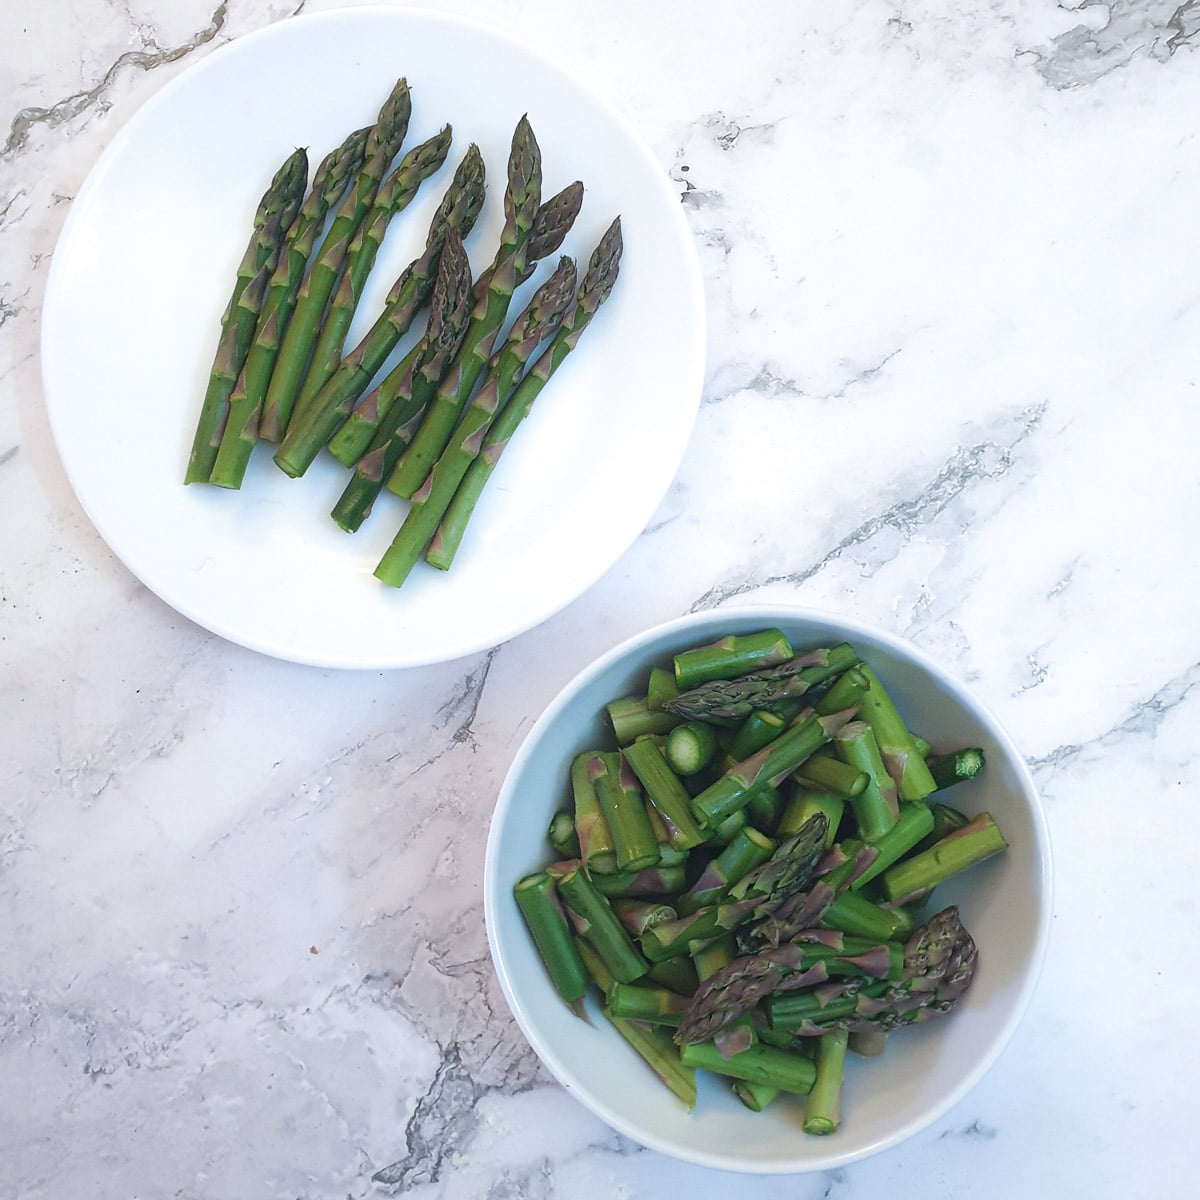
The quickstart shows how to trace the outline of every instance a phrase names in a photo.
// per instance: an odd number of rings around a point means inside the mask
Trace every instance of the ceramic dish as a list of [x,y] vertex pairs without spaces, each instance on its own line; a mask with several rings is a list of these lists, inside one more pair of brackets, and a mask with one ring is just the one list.
[[[56,250],[43,313],[42,359],[49,418],[69,479],[90,519],[125,566],[172,607],[220,636],[281,658],[325,666],[379,668],[445,661],[501,642],[545,619],[585,591],[636,538],[667,489],[682,456],[700,398],[704,341],[702,293],[695,255],[678,200],[659,164],[610,105],[550,62],[502,35],[455,19],[397,8],[361,8],[290,19],[216,51],[163,88],[117,133],[76,198]],[[469,143],[479,144],[488,172],[488,202],[466,245],[474,272],[490,263],[502,223],[505,168],[514,125],[527,112],[542,149],[545,197],[578,178],[587,188],[582,212],[562,248],[583,268],[605,227],[620,213],[626,249],[617,286],[578,348],[547,389],[496,470],[451,572],[420,565],[401,591],[384,587],[371,574],[403,518],[405,503],[386,495],[358,534],[345,535],[327,515],[344,484],[345,472],[324,455],[301,480],[287,479],[260,445],[239,493],[181,482],[224,307],[259,197],[276,167],[297,144],[309,146],[312,166],[351,129],[368,124],[400,75],[412,86],[413,112],[406,148],[451,123],[455,139],[447,163],[390,228],[349,338],[352,345],[364,331],[398,272],[423,247],[428,221]],[[514,314],[553,266],[544,265],[513,301]]]
[[[895,1145],[930,1125],[962,1099],[999,1057],[1027,1006],[1043,960],[1051,912],[1051,867],[1047,831],[1035,787],[1016,747],[992,715],[948,673],[904,641],[840,618],[773,605],[694,614],[640,634],[604,655],[572,680],[539,718],[514,759],[495,806],[485,864],[485,911],[492,958],[510,1008],[532,1047],[567,1091],[615,1129],[650,1148],[702,1165],[747,1173],[786,1173],[832,1169]],[[778,626],[799,650],[849,640],[880,676],[910,726],[942,747],[983,746],[988,762],[981,776],[955,788],[951,802],[971,812],[990,811],[1010,843],[1007,852],[938,887],[938,907],[958,903],[964,924],[979,945],[979,967],[971,988],[951,1015],[892,1035],[881,1057],[848,1061],[841,1128],[828,1138],[807,1135],[801,1131],[802,1104],[777,1102],[758,1115],[743,1107],[717,1078],[700,1074],[697,1105],[689,1113],[592,1007],[590,1024],[575,1017],[554,992],[512,898],[513,883],[552,860],[545,833],[552,813],[568,804],[570,761],[581,750],[612,744],[603,706],[614,698],[644,690],[650,666],[669,663],[675,652],[732,633]]]

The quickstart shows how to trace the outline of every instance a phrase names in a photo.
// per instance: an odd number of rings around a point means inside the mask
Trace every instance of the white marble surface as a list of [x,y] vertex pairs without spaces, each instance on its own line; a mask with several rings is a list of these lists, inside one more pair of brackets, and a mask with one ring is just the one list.
[[[325,3],[265,0],[9,0],[0,10],[0,537],[0,943],[0,1197],[364,1197],[383,1193],[376,1172],[416,1197],[728,1197],[731,1185],[755,1197],[1157,1197],[1195,1194],[1200,1175],[1191,1156],[1195,893],[1200,637],[1195,617],[1200,484],[1192,457],[1200,430],[1200,4],[1146,0],[744,4],[453,0],[434,7],[515,29],[613,98],[678,184],[702,259],[710,326],[705,402],[677,481],[638,541],[589,593],[540,628],[471,660],[397,673],[335,673],[268,660],[206,634],[153,598],[109,553],[77,505],[55,453],[41,393],[37,332],[48,264],[72,198],[103,149],[148,96],[222,43]],[[828,1175],[733,1182],[623,1141],[564,1096],[522,1043],[491,974],[481,919],[482,856],[490,805],[513,753],[539,710],[575,670],[627,633],[695,608],[778,598],[843,612],[909,637],[974,686],[1027,752],[1044,795],[1057,857],[1056,921],[1043,981],[1019,1034],[988,1078],[940,1124],[902,1147]]]

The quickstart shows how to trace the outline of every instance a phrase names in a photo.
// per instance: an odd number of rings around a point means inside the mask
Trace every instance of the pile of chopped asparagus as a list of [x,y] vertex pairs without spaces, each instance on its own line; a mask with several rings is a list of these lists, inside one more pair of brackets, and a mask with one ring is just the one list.
[[1007,843],[988,812],[969,817],[941,799],[944,790],[974,777],[985,766],[982,748],[966,747],[939,754],[908,728],[880,679],[849,643],[797,653],[781,630],[766,629],[695,647],[650,670],[645,691],[607,704],[614,745],[581,752],[571,763],[568,806],[554,815],[547,834],[557,861],[515,883],[514,897],[557,991],[577,1012],[591,989],[599,989],[603,1014],[681,1101],[695,1107],[697,1067],[723,1077],[742,1103],[758,1112],[784,1093],[803,1098],[805,1132],[828,1135],[839,1129],[846,1051],[875,1056],[893,1032],[950,1013],[974,979],[978,951],[953,905],[926,915],[930,895],[949,877],[1005,849]]
[[[347,336],[389,225],[446,160],[452,139],[449,126],[400,157],[412,110],[408,84],[400,79],[370,127],[354,131],[320,163],[309,186],[306,150],[290,154],[262,198],[221,326],[219,341],[184,480],[240,489],[256,444],[275,443],[274,463],[290,477],[302,476],[322,450],[353,473],[330,515],[347,533],[359,530],[384,487],[409,501],[408,516],[374,573],[382,582],[399,588],[419,559],[448,570],[490,474],[538,395],[578,342],[616,282],[622,249],[620,220],[615,219],[599,241],[580,281],[572,258],[563,256],[523,311],[508,321],[513,294],[560,247],[581,209],[584,186],[577,180],[543,203],[541,152],[527,117],[522,117],[513,135],[504,200],[505,222],[492,263],[474,280],[463,244],[481,211],[485,188],[484,159],[473,144],[464,155],[430,225],[424,250],[399,275],[374,322],[356,346],[346,347]],[[385,371],[393,351],[426,308],[426,326],[408,352]]]

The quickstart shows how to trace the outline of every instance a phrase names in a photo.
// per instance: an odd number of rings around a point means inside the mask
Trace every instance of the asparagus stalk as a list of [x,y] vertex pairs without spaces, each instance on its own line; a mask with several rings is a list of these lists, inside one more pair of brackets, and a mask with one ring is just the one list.
[[877,854],[875,861],[853,882],[854,889],[860,889],[910,852],[933,830],[934,818],[928,806],[923,803],[904,803],[895,824],[880,836],[869,839]]
[[420,487],[444,448],[457,419],[487,365],[518,280],[526,262],[526,245],[540,202],[541,178],[541,153],[528,119],[523,115],[514,132],[509,160],[505,207],[506,220],[497,254],[492,264],[488,290],[477,303],[457,358],[388,482],[389,489],[407,499]]
[[326,155],[316,170],[310,190],[289,231],[270,280],[250,349],[230,398],[226,427],[210,478],[213,484],[234,489],[240,488],[255,444],[258,440],[261,409],[283,333],[289,322],[307,264],[329,208],[337,203],[362,165],[369,128],[353,131],[341,145]]
[[811,1089],[806,1098],[803,1128],[806,1133],[814,1135],[828,1135],[837,1131],[841,1122],[841,1099],[848,1039],[848,1031],[841,1029],[823,1034],[818,1043],[815,1062],[815,1078]]
[[643,1022],[625,1020],[615,1016],[606,1008],[603,1013],[627,1042],[631,1045],[675,1096],[690,1109],[694,1108],[696,1100],[695,1069],[683,1063],[679,1049],[672,1042],[669,1029],[648,1025]]
[[985,812],[976,816],[966,825],[952,832],[926,851],[892,866],[881,874],[882,889],[887,899],[897,904],[910,904],[928,895],[933,888],[951,876],[1006,849],[1008,844],[990,814]]
[[618,898],[611,901],[611,906],[618,918],[632,936],[637,937],[653,926],[676,918],[678,914],[671,905],[659,900],[635,898]]
[[647,897],[674,897],[685,887],[685,867],[680,864],[671,866],[655,866],[635,872],[613,872],[606,874],[598,873],[592,876],[592,882],[601,893],[610,897],[634,896]]
[[793,658],[792,646],[780,629],[768,629],[745,634],[727,635],[708,645],[696,647],[674,655],[673,664],[677,687],[682,691],[713,680],[727,680],[757,669],[787,662]]
[[742,877],[769,858],[776,848],[776,842],[754,828],[745,828],[736,834],[715,858],[709,861],[690,888],[679,899],[676,906],[678,916],[685,916],[707,906],[719,903]]
[[867,840],[877,840],[894,825],[900,815],[895,782],[888,773],[871,727],[865,721],[852,721],[843,727],[834,739],[832,744],[839,761],[866,776],[866,785],[849,798],[860,836]]
[[[599,308],[609,296],[617,278],[622,248],[619,217],[610,226],[593,252],[576,298],[574,307],[551,342],[525,376],[508,402],[497,415],[484,440],[481,452],[468,470],[425,556],[427,562],[440,569],[448,569],[461,543],[468,521],[489,478],[509,442],[547,382],[574,348]],[[671,721],[659,732],[664,732],[679,721]]]
[[572,815],[564,810],[560,810],[553,815],[547,830],[548,839],[557,856],[561,859],[581,857],[581,851]]
[[351,189],[340,202],[297,298],[296,305],[279,350],[263,406],[259,435],[270,441],[279,441],[287,429],[330,295],[338,284],[351,241],[371,208],[386,171],[405,138],[411,113],[411,99],[406,81],[401,78],[388,96],[368,137],[364,160]]
[[704,828],[711,829],[746,803],[753,788],[759,783],[787,775],[832,737],[853,715],[852,709],[822,717],[812,712],[793,724],[787,731],[754,755],[730,768],[715,782],[693,799],[692,811]]
[[301,148],[293,152],[276,172],[257,209],[252,237],[238,268],[230,301],[221,320],[220,336],[185,473],[185,483],[209,482],[228,418],[229,401],[251,345],[268,284],[290,228],[302,204],[307,180],[307,152]]
[[563,256],[555,272],[537,292],[494,357],[486,379],[475,394],[422,485],[412,495],[407,517],[376,569],[375,576],[392,587],[401,586],[422,555],[442,519],[466,471],[480,452],[482,440],[498,409],[511,393],[517,378],[540,343],[557,330],[574,292],[575,268],[573,261]]
[[460,345],[467,325],[470,301],[469,265],[457,232],[451,228],[446,234],[442,248],[429,325],[423,338],[363,402],[376,418],[382,412],[368,449],[359,462],[331,514],[339,526],[349,533],[358,529],[369,514],[389,472],[407,442],[410,431],[434,393],[448,365]]
[[690,797],[687,790],[668,764],[662,752],[651,738],[645,737],[636,740],[622,749],[623,758],[640,782],[650,803],[669,821],[675,832],[672,844],[686,849],[696,846],[705,839],[690,810]]
[[[642,736],[649,735],[666,734],[682,721],[671,713],[650,709],[645,696],[626,696],[610,702],[605,707],[613,730],[614,738],[619,746],[626,747]],[[471,466],[447,515],[447,521],[451,519],[454,509],[458,505],[462,487],[468,486],[472,473],[483,459],[478,459]],[[431,561],[432,545],[431,550],[426,556],[427,561]],[[444,531],[446,527],[445,520],[440,531]]]
[[[798,780],[813,786],[814,790],[831,792],[846,797],[857,797],[871,784],[871,777],[867,772],[825,752],[819,752],[802,764],[795,773]],[[845,738],[847,730],[845,726],[835,741],[835,747],[839,747]]]
[[460,239],[465,239],[475,224],[484,198],[484,164],[477,146],[470,146],[432,219],[424,251],[400,274],[386,298],[380,313],[360,342],[348,352],[314,400],[314,405],[346,412],[351,405],[356,406],[328,443],[331,454],[345,466],[353,466],[368,448],[377,426],[387,411],[387,400],[378,388],[372,394],[375,404],[357,403],[421,310],[429,303],[434,287],[448,230],[454,230]]
[[644,975],[649,965],[613,911],[608,899],[594,887],[578,860],[551,865],[547,872],[556,883],[559,894],[573,916],[574,929],[593,947],[617,982],[630,982]]
[[664,987],[641,984],[615,982],[607,994],[607,1003],[610,1014],[616,1018],[645,1021],[652,1024],[672,1027],[677,1026],[688,1003],[687,997],[679,995]]
[[892,941],[910,935],[912,926],[911,918],[901,909],[891,907],[885,908],[875,904],[856,891],[844,891],[835,897],[822,914],[820,922],[823,927],[880,942]]
[[860,668],[871,684],[861,698],[860,717],[870,725],[889,775],[896,781],[899,799],[911,801],[923,799],[937,788],[923,758],[916,749],[912,738],[889,695],[872,669],[864,665]]
[[762,1044],[755,1045],[726,1058],[714,1042],[684,1043],[680,1048],[680,1060],[685,1066],[707,1070],[720,1075],[797,1094],[805,1094],[812,1088],[817,1069],[811,1060],[793,1052]]
[[[696,1099],[695,1069],[684,1067],[680,1060],[679,1050],[672,1040],[670,1030],[645,1023],[617,1018],[605,1006],[602,1010],[604,1016],[641,1057],[660,1079],[689,1109],[694,1107]],[[593,983],[606,995],[617,983],[603,960],[585,940],[577,939],[578,952]]]
[[678,690],[675,684],[673,672],[662,666],[653,666],[649,673],[646,694],[646,702],[648,707],[655,711],[664,711],[666,703],[677,695]]
[[678,775],[691,776],[702,770],[714,760],[718,747],[716,735],[711,726],[701,722],[691,722],[672,728],[666,736],[665,755],[668,764]]
[[751,1111],[758,1113],[762,1111],[777,1098],[780,1093],[778,1088],[765,1084],[742,1080],[734,1080],[731,1085],[731,1091],[740,1102]]
[[[799,698],[817,685],[840,675],[858,662],[857,654],[848,643],[780,660],[776,658],[773,665],[754,670],[746,669],[741,675],[713,677],[703,682],[681,684],[680,694],[666,707],[687,719],[743,719],[753,711],[780,700]],[[712,661],[716,661],[716,651],[710,651]],[[741,655],[742,661],[751,661],[747,655]],[[736,650],[732,661],[738,661]]]
[[574,823],[582,858],[589,875],[615,873],[617,867],[612,835],[601,807],[596,785],[597,777],[607,769],[601,752],[585,752],[575,756],[572,762],[570,775],[574,804]]
[[298,392],[294,413],[273,460],[290,477],[302,476],[348,413],[353,401],[340,386],[325,392],[322,387],[336,374],[345,338],[391,216],[408,205],[424,180],[441,166],[449,149],[450,133],[448,125],[439,134],[411,150],[377,193],[376,200],[347,251],[344,267],[317,338],[308,369]]
[[658,984],[681,996],[689,996],[695,989],[699,982],[693,960],[688,956],[680,955],[651,965],[645,977],[646,981]]
[[933,818],[933,829],[914,848],[915,853],[920,853],[928,849],[950,833],[965,826],[970,819],[964,812],[943,803],[929,802],[929,808]]
[[660,862],[659,845],[647,814],[645,801],[637,780],[619,752],[603,752],[597,756],[599,762],[589,766],[599,804],[612,839],[618,871],[636,871]]
[[392,173],[383,181],[370,210],[359,227],[347,251],[344,269],[331,298],[297,397],[297,408],[302,411],[312,402],[341,362],[345,340],[391,220],[411,203],[423,181],[440,169],[448,155],[452,139],[452,128],[447,125],[435,135],[406,154]]
[[984,753],[981,748],[973,747],[927,759],[927,765],[938,790],[944,789],[978,774],[984,767]]
[[782,733],[791,723],[801,710],[801,706],[797,702],[790,712],[781,704],[769,709],[756,709],[749,714],[727,742],[727,751],[730,761],[735,762],[747,758],[762,749]]
[[559,903],[553,879],[544,871],[522,878],[514,887],[515,900],[556,989],[567,1004],[575,1005],[586,992],[589,981],[565,915]]
[[726,966],[734,958],[736,945],[732,935],[727,935],[695,947],[690,953],[697,977],[697,985]]

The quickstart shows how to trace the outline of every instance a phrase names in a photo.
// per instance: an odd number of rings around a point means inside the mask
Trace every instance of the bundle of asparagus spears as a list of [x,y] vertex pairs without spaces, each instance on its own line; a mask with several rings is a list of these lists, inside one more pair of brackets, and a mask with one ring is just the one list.
[[[412,112],[409,87],[401,78],[370,127],[354,131],[320,163],[309,186],[306,150],[292,152],[264,193],[221,325],[218,345],[184,479],[238,489],[259,441],[275,444],[274,463],[290,477],[302,476],[323,449],[352,473],[331,515],[347,533],[360,529],[384,487],[409,501],[407,517],[374,574],[389,586],[401,586],[419,559],[448,570],[489,476],[536,398],[576,345],[616,282],[623,247],[619,217],[598,242],[580,281],[573,260],[563,255],[522,312],[508,321],[514,293],[560,247],[582,207],[583,186],[578,180],[543,202],[541,153],[529,120],[522,116],[512,138],[504,200],[505,222],[492,263],[473,281],[463,243],[481,213],[486,172],[478,147],[468,148],[431,222],[423,252],[402,271],[365,336],[352,348],[346,340],[389,225],[449,156],[450,126],[400,156]],[[397,363],[387,366],[402,339],[427,308],[426,328]]]
[[892,1032],[951,1013],[975,975],[978,952],[954,905],[926,914],[930,896],[945,879],[1007,848],[1005,839],[988,812],[969,817],[944,801],[943,791],[975,776],[985,765],[981,748],[967,747],[940,754],[908,728],[878,676],[847,643],[797,653],[779,629],[767,629],[692,648],[651,669],[644,692],[615,699],[606,708],[613,744],[578,754],[571,764],[568,806],[556,813],[547,832],[556,861],[516,882],[513,895],[560,997],[577,1011],[593,988],[602,996],[602,1013],[689,1109],[696,1104],[696,1068],[714,1072],[756,1112],[785,1094],[804,1097],[804,1131],[824,1135],[839,1128],[846,1052],[877,1055]]

